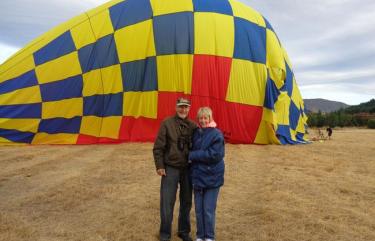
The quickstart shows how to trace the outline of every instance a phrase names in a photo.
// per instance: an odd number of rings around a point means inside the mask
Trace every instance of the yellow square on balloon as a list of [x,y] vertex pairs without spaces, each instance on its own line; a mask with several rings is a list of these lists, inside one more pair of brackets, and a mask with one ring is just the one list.
[[65,99],[57,101],[43,102],[42,105],[42,119],[61,118],[72,118],[78,116],[82,116],[83,112],[83,98],[68,98],[70,99]]
[[87,45],[95,42],[96,40],[92,30],[92,28],[89,20],[87,18],[87,20],[73,27],[70,31],[75,45],[77,49],[79,49]]
[[38,128],[40,121],[40,119],[34,119],[30,118],[28,119],[4,118],[0,118],[0,129],[15,130],[17,130],[23,132],[29,132],[36,133],[38,132]]
[[277,116],[277,123],[281,125],[289,125],[289,109],[291,102],[291,100],[286,91],[281,91],[276,102],[275,103],[275,112]]
[[154,17],[155,16],[172,13],[181,12],[188,12],[188,11],[192,12],[193,10],[193,5],[192,0],[150,0],[150,1],[152,8]]
[[123,105],[123,116],[129,116],[138,118],[139,116],[156,119],[157,117],[158,96],[158,92],[156,91],[147,91],[145,92],[125,92],[124,94]]
[[83,134],[98,137],[100,136],[100,132],[102,124],[102,117],[92,116],[83,116],[82,119],[80,129],[80,134]]
[[6,62],[1,65],[0,72],[0,83],[1,83],[7,80],[18,77],[23,74],[34,69],[35,67],[34,59],[32,54],[15,63],[15,58],[11,58]]
[[298,120],[298,123],[296,129],[297,132],[301,133],[305,133],[306,129],[305,131],[305,124],[304,119],[301,114]]
[[118,93],[123,91],[123,86],[121,69],[120,65],[114,65],[101,69],[104,95],[105,94],[113,94]]
[[281,47],[278,39],[275,33],[267,28],[266,33],[266,49],[267,55],[266,57],[267,61],[266,63],[269,69],[270,76],[273,81],[275,82],[276,86],[280,89],[284,84],[286,73],[285,61],[284,56],[284,52]]
[[266,27],[266,24],[264,19],[260,13],[256,11],[252,8],[243,3],[236,0],[229,0],[230,3],[233,11],[233,15],[236,17],[242,18],[252,22],[259,25],[259,26]]
[[4,94],[0,94],[0,106],[3,105],[8,105],[27,104],[38,103],[42,102],[42,100],[39,86],[31,86],[33,87],[28,87],[20,89],[17,89],[13,91]]
[[119,133],[122,120],[122,117],[120,116],[112,116],[108,117],[103,117],[102,120],[102,124],[101,128],[100,137],[105,137],[114,139],[118,139],[119,137]]
[[234,47],[234,20],[233,16],[215,13],[201,12],[195,12],[194,15],[195,42],[194,43],[195,49],[194,54],[202,54],[218,56],[229,57],[233,57]]
[[109,12],[109,10],[108,9],[90,17],[90,19],[91,25],[95,35],[96,39],[102,38],[103,37],[114,32]]
[[31,144],[76,144],[78,138],[78,134],[59,133],[57,134],[50,134],[42,132],[40,133],[38,133],[35,135]]
[[228,87],[226,100],[232,102],[245,104],[257,106],[263,106],[264,102],[267,77],[267,70],[264,64],[252,62],[247,60],[233,59],[229,83],[228,82]]
[[263,120],[262,120],[258,128],[257,134],[255,139],[254,142],[254,143],[259,144],[281,144],[277,137],[275,135],[274,129],[272,124]]
[[127,26],[115,32],[114,36],[118,53],[119,59],[121,63],[127,62],[144,59],[151,56],[155,56],[156,54],[154,41],[153,24],[152,20],[147,20],[133,25]]
[[97,69],[83,74],[83,88],[82,93],[84,97],[96,95],[101,94],[103,94],[103,89],[102,76],[101,69]]
[[158,84],[158,91],[178,92],[182,92],[186,94],[190,94],[191,92],[192,79],[193,59],[193,55],[181,54],[176,55],[169,55],[157,56],[157,62]]
[[105,68],[93,70],[84,74],[83,75],[83,83],[84,81],[83,90],[83,96],[87,97],[88,96],[96,95],[100,94],[113,94],[118,93],[123,91],[122,74],[120,65],[113,65]]
[[81,66],[79,61],[78,52],[76,51],[71,53],[50,61],[36,67],[35,69],[39,84],[43,84],[65,79],[77,75],[82,74]]

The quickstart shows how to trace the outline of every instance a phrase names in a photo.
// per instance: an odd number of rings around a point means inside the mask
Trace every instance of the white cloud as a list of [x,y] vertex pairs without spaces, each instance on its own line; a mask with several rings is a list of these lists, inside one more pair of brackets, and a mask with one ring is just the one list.
[[68,20],[73,17],[93,8],[109,1],[105,0],[79,0],[81,1],[69,0],[0,0],[0,64],[2,63],[26,44],[45,32],[63,22]]
[[[375,63],[374,59],[375,53],[375,19],[372,15],[375,11],[375,1],[369,0],[358,1],[352,0],[317,0],[313,1],[281,0],[276,1],[268,0],[241,0],[263,14],[271,23],[287,51],[293,65],[296,78],[304,98],[323,98],[343,101],[352,104],[357,104],[375,97]],[[351,96],[348,102],[346,96]]]
[[18,51],[19,49],[19,48],[0,43],[0,64],[2,63],[12,55]]
[[86,11],[106,2],[108,2],[104,0],[43,0],[0,0],[0,42],[21,47],[25,45],[33,39],[52,28]]
[[321,84],[323,79],[325,80],[323,83],[330,83],[341,82],[341,83],[346,81],[350,82],[350,80],[354,79],[358,79],[375,78],[375,70],[363,69],[364,70],[340,71],[317,71],[303,72],[299,77],[302,79],[307,79],[306,83],[311,84],[317,84],[317,83]]

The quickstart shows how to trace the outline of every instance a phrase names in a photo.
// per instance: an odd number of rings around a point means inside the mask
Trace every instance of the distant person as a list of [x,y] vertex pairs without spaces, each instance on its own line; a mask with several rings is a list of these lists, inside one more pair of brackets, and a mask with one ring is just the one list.
[[323,131],[319,128],[318,131],[318,139],[323,140],[325,139]]
[[331,127],[329,127],[325,130],[327,131],[328,138],[330,141],[333,131]]
[[193,132],[198,126],[187,117],[190,109],[190,101],[184,98],[179,98],[176,103],[176,114],[164,120],[161,124],[153,149],[153,153],[157,174],[161,176],[160,197],[160,216],[161,220],[159,233],[161,241],[169,241],[171,238],[171,233],[174,207],[176,199],[176,195],[179,183],[180,189],[179,197],[180,199],[180,204],[178,222],[178,236],[184,241],[192,241],[190,234],[191,229],[190,218],[190,213],[192,205],[192,188],[190,178],[190,169],[188,163],[188,156],[191,145],[191,140]]
[[197,229],[196,234],[196,241],[213,241],[215,238],[215,216],[218,196],[220,188],[224,182],[224,161],[225,147],[224,138],[222,132],[216,128],[216,124],[213,119],[212,110],[208,107],[203,107],[198,110],[197,118],[199,122],[200,128],[195,130],[193,136],[193,147],[189,154],[189,159],[192,163],[191,171],[194,196]]

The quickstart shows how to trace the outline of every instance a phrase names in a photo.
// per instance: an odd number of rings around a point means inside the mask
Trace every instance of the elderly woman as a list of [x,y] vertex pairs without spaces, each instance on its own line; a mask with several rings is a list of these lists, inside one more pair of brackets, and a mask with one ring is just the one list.
[[215,239],[215,217],[216,205],[220,188],[224,182],[224,140],[223,135],[220,130],[216,128],[216,124],[213,119],[212,110],[208,107],[201,107],[198,111],[197,117],[199,122],[200,128],[195,130],[193,137],[193,144],[192,149],[189,154],[189,159],[192,164],[191,169],[192,183],[194,192],[194,196],[196,217],[197,231],[196,235],[197,237],[196,241],[211,241]]

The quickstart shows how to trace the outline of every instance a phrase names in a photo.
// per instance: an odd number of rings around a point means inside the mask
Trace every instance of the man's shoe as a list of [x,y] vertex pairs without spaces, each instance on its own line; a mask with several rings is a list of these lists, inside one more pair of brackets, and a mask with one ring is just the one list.
[[178,234],[178,237],[182,239],[184,241],[193,241],[193,239],[187,234]]

